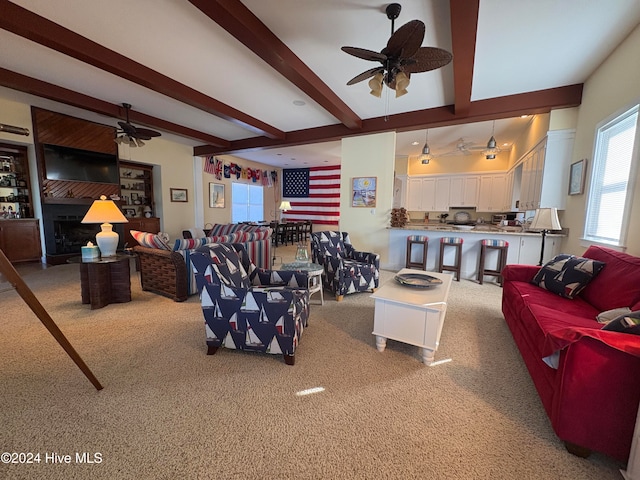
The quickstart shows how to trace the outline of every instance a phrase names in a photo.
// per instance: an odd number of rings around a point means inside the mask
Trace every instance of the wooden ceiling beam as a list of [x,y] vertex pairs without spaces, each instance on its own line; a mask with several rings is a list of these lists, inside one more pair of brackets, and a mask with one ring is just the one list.
[[0,0],[0,27],[15,34],[103,70],[226,120],[255,133],[272,138],[284,139],[284,132],[253,117],[166,76],[55,23],[7,0]]
[[245,6],[238,0],[188,0],[196,7],[283,76],[335,117],[349,129],[360,129],[363,121],[297,56],[263,23]]
[[230,148],[218,148],[206,145],[194,147],[194,156],[229,154],[280,147],[292,146],[339,140],[344,137],[362,134],[371,134],[389,131],[406,131],[455,125],[507,118],[525,115],[548,113],[553,109],[575,107],[581,104],[583,84],[578,84],[552,89],[494,98],[470,103],[468,114],[462,115],[456,113],[453,105],[363,120],[362,129],[356,133],[339,124],[288,132],[286,140],[277,140],[255,137],[231,142]]
[[[113,104],[46,82],[5,69],[0,67],[0,85],[8,88],[51,100],[102,115],[125,120],[124,108],[120,105]],[[185,137],[215,145],[219,148],[229,148],[230,142],[212,135],[144,114],[130,109],[129,115],[130,121],[152,128],[156,128]]]
[[454,93],[455,97],[454,110],[456,115],[463,116],[469,113],[471,105],[471,99],[478,20],[479,0],[450,0],[451,33],[452,37],[454,80]]

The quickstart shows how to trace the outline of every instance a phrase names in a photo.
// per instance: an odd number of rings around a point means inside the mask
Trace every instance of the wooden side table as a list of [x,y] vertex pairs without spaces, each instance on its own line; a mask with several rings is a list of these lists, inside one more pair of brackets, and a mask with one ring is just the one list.
[[130,264],[131,255],[117,254],[115,256],[89,260],[78,257],[72,257],[66,262],[71,263],[78,263],[80,267],[81,291],[82,304],[91,304],[91,309],[101,308],[111,303],[125,303],[131,301]]

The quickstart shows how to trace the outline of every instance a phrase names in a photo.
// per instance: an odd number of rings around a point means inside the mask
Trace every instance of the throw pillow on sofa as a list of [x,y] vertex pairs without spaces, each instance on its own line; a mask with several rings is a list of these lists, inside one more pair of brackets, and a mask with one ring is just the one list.
[[134,230],[130,230],[130,233],[135,240],[143,247],[160,249],[165,250],[172,250],[167,243],[168,239],[168,235],[163,233],[154,234],[145,232],[142,232]]
[[632,310],[627,307],[622,307],[602,312],[597,315],[596,319],[599,323],[606,324],[617,318],[622,315],[629,314]]
[[572,299],[576,297],[587,285],[605,266],[604,262],[599,261],[567,254],[559,254],[543,266],[530,282],[542,288],[566,298]]
[[640,310],[622,315],[613,320],[603,327],[602,330],[612,331],[640,335]]

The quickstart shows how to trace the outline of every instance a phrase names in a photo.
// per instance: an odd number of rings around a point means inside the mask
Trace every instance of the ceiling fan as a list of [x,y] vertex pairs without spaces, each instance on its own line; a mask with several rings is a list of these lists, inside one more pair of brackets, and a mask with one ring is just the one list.
[[158,137],[162,134],[153,130],[133,126],[129,121],[129,112],[131,105],[127,103],[123,103],[126,115],[126,122],[119,121],[120,128],[116,132],[116,137],[115,142],[119,144],[126,143],[131,147],[140,147],[144,146],[143,140],[149,140],[154,137]]
[[374,51],[356,47],[343,46],[341,50],[356,57],[366,60],[380,62],[381,66],[370,69],[358,75],[350,80],[346,85],[352,85],[370,78],[369,85],[373,96],[380,97],[383,83],[396,92],[396,97],[406,94],[411,74],[429,71],[440,68],[450,63],[453,57],[451,53],[443,49],[432,47],[421,47],[425,32],[425,24],[419,20],[413,20],[404,25],[394,32],[394,20],[400,15],[401,5],[393,2],[386,7],[386,15],[391,22],[391,35],[385,48],[379,53]]
[[492,136],[488,143],[484,145],[476,144],[472,142],[466,141],[462,138],[458,139],[453,149],[434,155],[436,157],[452,156],[467,155],[471,155],[475,153],[482,153],[488,160],[495,159],[497,154],[501,152],[501,150],[497,145],[496,141],[493,135]]

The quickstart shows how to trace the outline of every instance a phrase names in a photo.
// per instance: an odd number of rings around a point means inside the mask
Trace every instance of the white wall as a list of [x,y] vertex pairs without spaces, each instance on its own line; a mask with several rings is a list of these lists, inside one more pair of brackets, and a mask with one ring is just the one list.
[[[582,103],[579,109],[572,163],[586,157],[588,163],[585,193],[568,197],[566,210],[562,220],[563,227],[569,228],[569,235],[563,245],[563,250],[568,253],[581,254],[587,246],[580,239],[583,233],[586,207],[587,193],[590,184],[596,127],[599,123],[615,114],[620,113],[640,100],[640,29],[639,25],[597,69],[584,84]],[[640,167],[635,181],[635,194],[632,201],[633,209],[637,214],[632,215],[628,228],[628,237],[627,250],[629,254],[640,256]],[[640,160],[636,158],[636,163]]]
[[[385,265],[388,261],[388,249],[393,247],[389,245],[389,236],[387,228],[390,224],[390,212],[392,207],[396,135],[394,131],[380,134],[343,138],[342,144],[340,219],[340,231],[345,231],[349,233],[353,244],[357,250],[381,254],[381,265]],[[376,208],[351,207],[352,193],[352,181],[353,177],[377,177]]]

